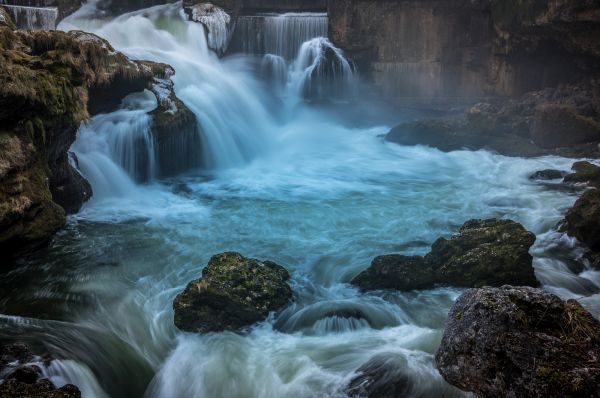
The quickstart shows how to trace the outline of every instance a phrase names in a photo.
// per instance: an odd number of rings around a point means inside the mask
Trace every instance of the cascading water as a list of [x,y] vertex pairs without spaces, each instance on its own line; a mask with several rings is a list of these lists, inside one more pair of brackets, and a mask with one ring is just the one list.
[[10,13],[17,27],[21,29],[35,29],[52,30],[56,29],[56,25],[58,17],[58,8],[54,7],[35,7],[25,6],[3,5]]
[[[177,5],[157,7],[106,21],[72,18],[63,25],[95,32],[132,57],[171,63],[175,70],[175,92],[197,116],[206,142],[205,154],[213,173],[200,176],[192,174],[148,184],[135,184],[139,161],[151,170],[148,156],[130,150],[141,141],[120,137],[125,131],[144,140],[151,100],[143,94],[129,98],[120,111],[96,117],[82,127],[74,147],[83,174],[91,181],[96,195],[44,251],[19,260],[21,266],[0,278],[3,312],[21,315],[0,318],[0,334],[41,340],[58,359],[46,372],[58,384],[69,382],[81,385],[85,397],[345,397],[344,389],[359,368],[374,358],[383,358],[391,372],[401,372],[413,396],[466,396],[445,383],[436,370],[433,358],[449,308],[462,289],[441,288],[419,292],[360,292],[346,283],[376,256],[384,253],[423,254],[438,236],[447,236],[468,218],[501,217],[516,219],[539,236],[533,252],[536,271],[545,288],[575,299],[600,314],[600,273],[586,268],[583,273],[570,271],[562,260],[548,257],[547,252],[556,246],[577,248],[576,243],[553,230],[564,209],[573,203],[576,195],[529,181],[530,173],[550,167],[567,171],[573,160],[554,157],[531,159],[508,158],[484,151],[443,153],[432,148],[400,146],[384,142],[380,136],[390,129],[373,122],[370,127],[350,128],[348,120],[301,102],[289,113],[255,78],[251,56],[219,59],[208,50],[203,26],[183,20]],[[181,333],[173,325],[172,299],[189,281],[198,277],[211,255],[230,250],[283,264],[290,271],[295,303],[243,334],[223,333],[200,335]],[[294,68],[300,80],[325,50],[327,56],[341,56],[322,39],[307,42]],[[281,78],[282,59],[269,58],[271,76]],[[127,151],[117,151],[120,142],[131,145]],[[357,113],[345,103],[341,113]]]
[[303,43],[317,37],[328,37],[328,16],[324,13],[288,13],[283,14],[244,16],[238,18],[233,39],[231,45],[231,51],[258,55],[271,54],[280,56],[289,61],[293,60]]

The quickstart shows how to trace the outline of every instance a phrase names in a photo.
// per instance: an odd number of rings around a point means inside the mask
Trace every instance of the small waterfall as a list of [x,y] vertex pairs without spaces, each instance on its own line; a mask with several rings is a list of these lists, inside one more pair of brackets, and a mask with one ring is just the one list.
[[54,7],[35,7],[25,6],[3,5],[7,11],[9,11],[17,27],[21,29],[33,29],[52,30],[56,29],[56,24],[58,17],[58,8]]
[[263,79],[271,84],[273,88],[277,93],[281,93],[287,82],[288,74],[288,67],[284,58],[280,56],[272,54],[267,54],[263,56],[261,64],[260,74]]
[[328,18],[326,13],[288,13],[286,14],[269,14],[249,16],[240,16],[237,22],[233,39],[231,45],[231,51],[257,55],[272,54],[280,56],[291,61],[295,56],[303,43],[315,37],[326,37],[328,33]]
[[207,33],[207,40],[208,46],[219,54],[223,54],[227,49],[231,40],[233,31],[233,26],[230,15],[225,12],[222,8],[213,5],[209,3],[202,3],[191,8],[191,17],[192,21],[200,23],[206,27]]

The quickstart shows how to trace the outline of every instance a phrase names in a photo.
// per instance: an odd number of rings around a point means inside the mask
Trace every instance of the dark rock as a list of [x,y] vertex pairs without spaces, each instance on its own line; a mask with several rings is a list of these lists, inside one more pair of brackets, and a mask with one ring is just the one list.
[[17,29],[9,13],[1,6],[0,7],[0,26],[4,26],[10,29],[11,30],[15,30]]
[[567,147],[584,143],[600,141],[600,124],[591,118],[580,115],[573,107],[565,105],[546,104],[537,108],[531,130],[531,137],[538,146],[545,148]]
[[349,397],[384,398],[396,398],[411,397],[415,396],[414,391],[413,379],[405,371],[407,365],[405,360],[387,355],[382,355],[371,359],[357,370],[357,376],[352,379],[346,390]]
[[600,187],[600,167],[596,165],[586,161],[581,161],[573,163],[572,169],[574,172],[564,177],[564,182],[575,183],[582,183],[597,187]]
[[449,239],[439,238],[432,246],[431,252],[425,256],[426,260],[433,265],[436,277],[445,284],[462,287],[498,286],[505,284],[536,286],[540,283],[536,279],[529,250],[535,241],[535,235],[527,230],[520,224],[510,220],[488,219],[490,220],[472,220],[465,223],[460,229],[458,234],[453,236]]
[[213,256],[202,272],[202,278],[189,283],[185,290],[176,297],[173,304],[175,314],[174,323],[180,330],[203,333],[225,331],[235,331],[265,319],[270,311],[275,311],[286,305],[292,297],[292,290],[286,282],[290,276],[284,268],[272,262],[245,258],[238,253],[229,252]]
[[[47,355],[43,358],[35,355],[27,345],[19,343],[11,344],[0,344],[0,375],[3,375],[3,381],[0,385],[0,397],[25,397],[48,398],[80,398],[81,394],[78,388],[69,384],[59,388],[55,386],[48,380],[43,378],[43,373],[39,366],[47,366],[51,360]],[[27,365],[32,362],[36,362],[36,365]]]
[[591,249],[595,251],[600,251],[600,189],[594,189],[585,192],[575,203],[573,207],[568,211],[565,217],[566,222],[563,228],[570,235],[576,238],[585,244]]
[[440,347],[436,354],[436,363],[441,374],[450,384],[483,397],[600,397],[600,323],[575,300],[563,301],[556,296],[535,288],[505,286],[500,288],[471,289],[464,293],[451,308]]
[[371,266],[357,276],[352,281],[353,284],[364,290],[389,289],[408,290],[433,288],[435,279],[432,267],[423,257],[419,256],[386,255],[377,257],[372,261]]
[[437,284],[462,287],[499,286],[506,284],[536,286],[540,285],[535,276],[529,249],[535,241],[535,235],[516,222],[508,220],[489,219],[468,221],[460,228],[459,233],[449,239],[439,238],[432,246],[431,252],[424,257],[393,255],[377,257],[369,268],[353,279],[351,283],[364,290],[385,289],[411,290],[432,288]]
[[544,169],[546,170],[541,170],[534,173],[528,178],[531,180],[555,180],[564,178],[568,173],[563,171],[551,169]]

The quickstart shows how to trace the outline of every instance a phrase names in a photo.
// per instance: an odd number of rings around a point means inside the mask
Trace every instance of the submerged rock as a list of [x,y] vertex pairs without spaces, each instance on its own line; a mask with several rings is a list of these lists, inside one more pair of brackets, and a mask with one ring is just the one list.
[[352,379],[346,390],[349,397],[385,398],[395,398],[415,396],[414,391],[414,380],[406,371],[406,360],[402,358],[398,358],[388,355],[382,355],[371,359],[357,370],[357,376]]
[[490,219],[486,220],[470,220],[461,227],[458,233],[449,239],[439,238],[432,246],[431,252],[424,257],[393,255],[377,257],[368,268],[350,282],[364,290],[385,289],[411,290],[432,288],[437,284],[462,287],[499,286],[507,284],[535,286],[539,284],[535,276],[529,249],[535,241],[535,235],[516,222],[508,220]]
[[529,176],[530,181],[531,180],[554,180],[561,179],[568,175],[568,173],[564,171],[557,170],[551,169],[544,169],[546,170],[541,170],[536,172]]
[[566,222],[563,228],[568,234],[576,238],[585,244],[594,251],[600,252],[600,189],[593,189],[586,192],[576,201],[574,205],[567,213],[565,217]]
[[483,397],[600,397],[600,323],[575,300],[563,301],[554,295],[535,288],[504,286],[500,288],[471,289],[464,293],[451,308],[440,347],[435,355],[439,371],[450,384]]
[[229,252],[213,256],[202,272],[202,278],[189,283],[183,292],[176,297],[173,303],[175,324],[180,330],[201,333],[227,331],[235,331],[265,319],[270,312],[278,310],[287,304],[293,295],[287,282],[289,275],[286,269],[270,261],[260,261],[247,258],[238,253]]
[[586,161],[580,161],[573,164],[572,169],[574,172],[564,177],[564,181],[571,183],[581,183],[586,184],[597,187],[600,187],[600,167],[596,165]]
[[71,384],[58,388],[51,382],[43,376],[42,367],[48,366],[51,360],[49,357],[42,358],[33,354],[29,347],[23,344],[17,343],[0,345],[0,397],[28,397],[51,398],[81,398],[81,393],[77,387]]

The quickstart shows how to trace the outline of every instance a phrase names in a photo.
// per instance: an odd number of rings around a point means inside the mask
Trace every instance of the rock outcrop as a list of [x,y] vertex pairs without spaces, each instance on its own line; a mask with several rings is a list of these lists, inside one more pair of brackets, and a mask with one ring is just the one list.
[[575,162],[572,166],[573,173],[568,174],[564,178],[564,182],[568,183],[579,184],[584,184],[595,187],[600,187],[600,167],[592,163],[585,161],[578,161],[580,162]]
[[112,48],[108,42],[92,34],[81,32],[37,31],[13,31],[7,27],[0,27],[0,252],[7,254],[45,242],[65,223],[65,211],[76,212],[91,195],[91,188],[72,166],[67,151],[73,142],[80,123],[92,113],[115,109],[126,94],[146,89],[156,76],[164,76],[166,65],[132,61]]
[[569,209],[565,217],[565,224],[563,228],[568,234],[575,237],[586,245],[592,250],[596,252],[600,252],[600,189],[593,189],[585,192],[575,203],[573,207]]
[[278,310],[287,304],[293,295],[287,281],[290,275],[284,268],[270,261],[260,261],[244,257],[238,253],[229,252],[213,256],[202,272],[202,278],[189,283],[183,292],[176,297],[173,303],[175,325],[183,331],[204,333],[226,331],[236,331],[265,319],[270,312]]
[[590,397],[600,397],[600,323],[575,300],[564,301],[552,294],[534,288],[505,286],[500,288],[471,289],[464,293],[451,308],[440,347],[436,354],[436,363],[441,374],[450,384],[483,397]]
[[539,284],[535,276],[529,249],[535,241],[535,235],[516,222],[508,220],[489,219],[468,221],[460,228],[459,233],[449,239],[439,238],[432,246],[431,252],[423,257],[416,256],[388,255],[375,258],[370,267],[354,278],[351,283],[364,290],[385,289],[411,290],[432,288],[437,284],[461,287],[500,286],[508,284],[535,286]]
[[28,397],[51,398],[81,398],[81,393],[77,387],[71,384],[66,385],[58,388],[51,382],[43,376],[41,367],[48,366],[52,358],[46,357],[42,358],[33,354],[28,346],[18,343],[0,345],[0,396],[5,397]]

